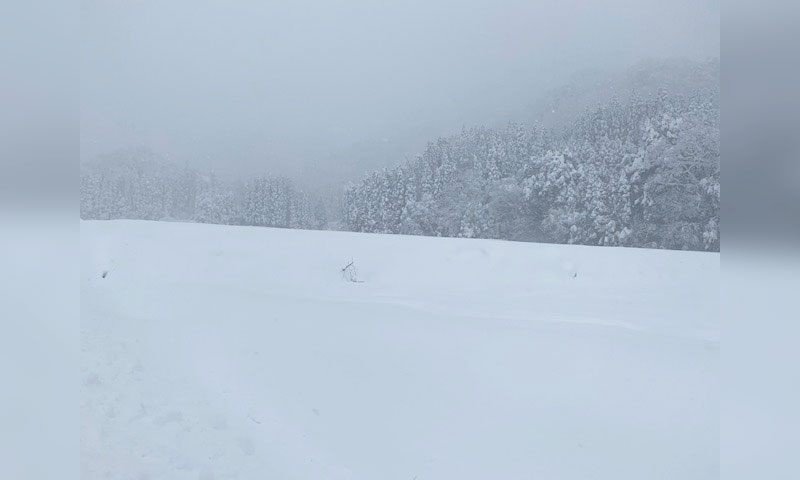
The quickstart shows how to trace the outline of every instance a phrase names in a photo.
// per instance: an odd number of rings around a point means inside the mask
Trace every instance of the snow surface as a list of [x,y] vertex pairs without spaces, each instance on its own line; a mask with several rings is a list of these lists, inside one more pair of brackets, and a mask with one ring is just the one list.
[[[81,466],[84,479],[549,479],[710,479],[719,477],[719,254],[576,246],[134,221],[81,222]],[[340,270],[353,259],[360,282],[345,281]]]

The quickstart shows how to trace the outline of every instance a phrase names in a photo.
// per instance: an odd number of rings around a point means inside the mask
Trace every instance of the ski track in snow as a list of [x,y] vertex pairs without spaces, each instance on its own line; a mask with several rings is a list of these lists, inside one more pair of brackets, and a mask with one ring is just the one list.
[[[718,254],[527,244],[482,240],[464,240],[127,221],[82,222],[81,459],[83,479],[243,479],[610,478],[718,478]],[[338,270],[353,257],[365,283],[344,282]]]

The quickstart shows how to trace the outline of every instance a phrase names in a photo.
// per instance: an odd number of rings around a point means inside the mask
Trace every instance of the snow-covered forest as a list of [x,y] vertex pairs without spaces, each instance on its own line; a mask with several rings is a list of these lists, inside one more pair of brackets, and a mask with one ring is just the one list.
[[345,225],[355,231],[488,238],[596,245],[610,245],[699,250],[719,250],[720,151],[719,91],[698,91],[689,97],[674,96],[663,90],[654,98],[634,98],[623,104],[615,100],[580,117],[561,132],[513,124],[501,130],[472,128],[430,144],[421,156],[398,167],[373,174],[346,191],[344,205]]
[[[431,141],[421,154],[397,165],[370,173],[341,186],[335,195],[300,188],[288,177],[265,175],[234,181],[223,181],[213,173],[171,165],[146,149],[136,149],[113,153],[83,166],[81,178],[81,217],[85,219],[112,219],[117,218],[190,221],[207,223],[457,237],[488,238],[557,243],[719,251],[720,156],[719,63],[715,60],[683,69],[684,78],[666,80],[662,71],[645,70],[645,88],[634,89],[629,80],[621,91],[601,103],[586,107],[570,122],[550,126],[538,120],[496,128],[476,126]],[[565,103],[576,94],[565,87],[553,103]]]
[[204,223],[263,226],[289,228],[324,228],[327,224],[324,210],[315,209],[307,195],[295,187],[292,181],[286,177],[261,176],[233,183],[220,180],[213,172],[201,173],[189,167],[177,168],[160,160],[147,150],[138,149],[118,153],[113,157],[85,167],[81,175],[81,218],[86,219],[131,219],[185,221]]

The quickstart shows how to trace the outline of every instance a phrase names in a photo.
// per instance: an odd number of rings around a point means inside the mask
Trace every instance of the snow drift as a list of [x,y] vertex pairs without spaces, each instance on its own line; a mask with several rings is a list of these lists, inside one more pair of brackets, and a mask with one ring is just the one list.
[[[157,479],[458,479],[517,478],[566,479],[717,478],[718,471],[719,254],[610,248],[134,221],[81,222],[82,478]],[[352,261],[356,271],[341,272]]]

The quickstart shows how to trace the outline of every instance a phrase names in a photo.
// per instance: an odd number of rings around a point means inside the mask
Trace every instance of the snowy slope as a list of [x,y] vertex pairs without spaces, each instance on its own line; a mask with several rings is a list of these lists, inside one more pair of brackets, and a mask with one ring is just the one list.
[[[82,472],[85,479],[499,479],[709,479],[718,477],[719,258],[717,254],[554,245],[133,221],[81,223]],[[360,283],[344,281],[339,270],[354,259]]]

